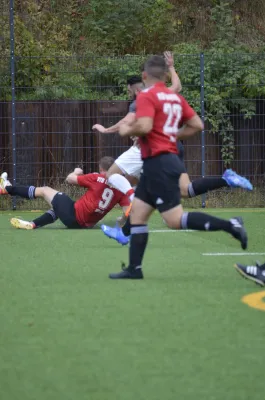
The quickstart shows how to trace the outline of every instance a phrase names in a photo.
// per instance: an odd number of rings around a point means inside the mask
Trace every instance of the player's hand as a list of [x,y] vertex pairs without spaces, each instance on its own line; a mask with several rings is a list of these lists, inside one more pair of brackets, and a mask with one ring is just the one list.
[[119,129],[119,132],[120,136],[128,136],[128,134],[130,131],[130,126],[127,124],[125,123],[121,125]]
[[74,173],[76,175],[83,175],[83,170],[80,168],[75,168]]
[[106,128],[103,126],[99,124],[95,124],[94,126],[93,124],[92,130],[96,130],[100,132],[100,133],[104,133],[106,132]]
[[167,64],[169,68],[174,67],[174,58],[172,53],[168,51],[165,51],[164,54],[165,59]]

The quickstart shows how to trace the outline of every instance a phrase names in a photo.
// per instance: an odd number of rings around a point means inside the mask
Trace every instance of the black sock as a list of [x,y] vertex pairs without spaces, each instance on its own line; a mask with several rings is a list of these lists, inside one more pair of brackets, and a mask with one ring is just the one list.
[[139,267],[141,267],[144,254],[145,250],[148,240],[148,229],[147,225],[132,225],[131,228],[131,236],[129,254],[129,266],[134,268]]
[[19,196],[23,198],[30,199],[35,199],[35,189],[37,189],[33,186],[6,186],[5,188],[10,196]]
[[128,237],[129,236],[130,236],[131,225],[130,222],[130,217],[128,217],[123,227],[122,226],[122,231],[124,235]]
[[222,230],[232,234],[233,226],[231,221],[218,218],[212,216],[204,213],[196,212],[191,212],[187,213],[183,213],[181,221],[181,229],[189,229],[203,231],[218,231]]
[[189,197],[193,197],[209,192],[207,191],[212,191],[223,187],[227,187],[229,186],[226,181],[222,178],[219,178],[207,177],[205,178],[201,178],[197,179],[189,184],[188,189],[188,190]]
[[52,223],[56,221],[58,218],[55,213],[53,209],[51,209],[39,217],[33,220],[32,222],[35,224],[36,228],[42,227]]

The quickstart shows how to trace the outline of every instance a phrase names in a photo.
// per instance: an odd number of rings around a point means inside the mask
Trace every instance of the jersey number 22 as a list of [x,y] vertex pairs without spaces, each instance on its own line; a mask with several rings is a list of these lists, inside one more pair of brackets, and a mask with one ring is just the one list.
[[167,115],[167,119],[164,125],[163,130],[164,134],[170,136],[170,141],[172,142],[176,142],[176,137],[178,130],[179,123],[181,119],[182,115],[182,109],[181,105],[177,104],[168,103],[164,103],[163,110],[163,112]]

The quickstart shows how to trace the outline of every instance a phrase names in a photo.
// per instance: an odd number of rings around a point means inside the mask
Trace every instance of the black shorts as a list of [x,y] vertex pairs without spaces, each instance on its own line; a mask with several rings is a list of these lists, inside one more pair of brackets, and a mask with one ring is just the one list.
[[80,229],[82,228],[78,223],[76,219],[75,212],[75,208],[74,206],[75,202],[68,196],[64,193],[60,192],[58,192],[54,197],[52,201],[52,206],[56,215],[67,228],[74,229]]
[[181,174],[186,172],[184,165],[176,154],[168,153],[144,160],[143,169],[138,186],[135,193],[135,197],[141,200],[155,208],[160,212],[165,212],[179,205],[180,204],[181,196],[179,185],[179,179]]
[[184,146],[182,142],[180,141],[179,140],[177,144],[178,152],[178,156],[183,163],[184,163]]

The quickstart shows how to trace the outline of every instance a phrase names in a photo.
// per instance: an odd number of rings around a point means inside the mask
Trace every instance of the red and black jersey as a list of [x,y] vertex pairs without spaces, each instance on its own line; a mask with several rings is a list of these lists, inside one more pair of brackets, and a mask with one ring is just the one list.
[[140,146],[143,159],[156,156],[163,153],[173,153],[178,154],[177,143],[177,134],[180,127],[188,120],[197,114],[188,103],[183,96],[174,93],[162,82],[158,82],[153,86],[144,90],[137,96],[136,103],[136,118],[149,117],[153,119],[153,129],[147,134],[139,139]]
[[89,227],[94,226],[99,221],[117,204],[123,207],[131,205],[128,197],[121,192],[109,186],[104,174],[92,173],[78,176],[78,182],[79,186],[89,189],[80,199],[75,202],[75,212],[77,221],[80,226]]

